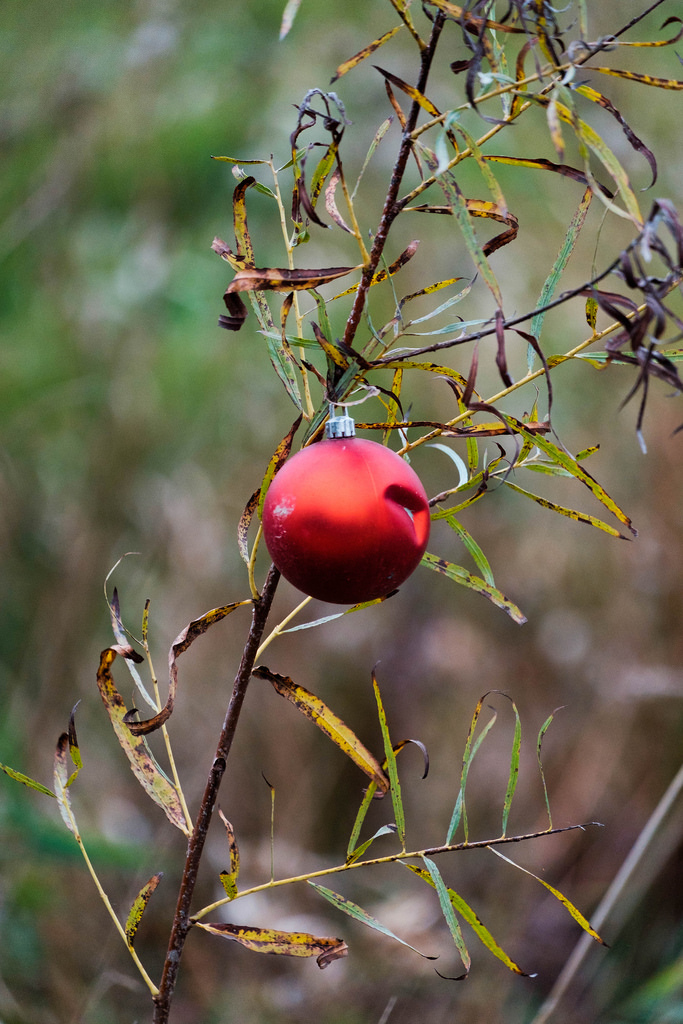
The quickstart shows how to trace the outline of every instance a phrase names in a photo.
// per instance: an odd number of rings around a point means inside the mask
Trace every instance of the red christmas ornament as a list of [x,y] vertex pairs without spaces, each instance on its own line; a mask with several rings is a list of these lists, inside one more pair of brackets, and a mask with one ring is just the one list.
[[321,601],[344,604],[355,604],[385,596],[403,583],[419,564],[429,539],[430,517],[427,497],[420,480],[404,459],[379,443],[354,437],[354,422],[349,416],[331,418],[327,425],[327,438],[293,455],[274,477],[264,501],[262,521],[263,533],[270,556],[282,575],[299,590]]

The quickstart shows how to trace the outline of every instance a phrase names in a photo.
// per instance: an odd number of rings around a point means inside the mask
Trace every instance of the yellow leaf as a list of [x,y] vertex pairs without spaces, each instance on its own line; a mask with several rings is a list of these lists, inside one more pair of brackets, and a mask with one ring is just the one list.
[[320,968],[324,968],[333,960],[347,955],[347,946],[341,938],[319,937],[303,932],[288,932],[256,927],[240,926],[228,923],[205,923],[197,922],[197,926],[213,934],[238,942],[253,951],[265,953],[299,957],[308,957],[317,956]]
[[291,678],[272,672],[266,666],[257,666],[252,673],[255,677],[269,681],[278,693],[296,706],[303,714],[317,725],[362,771],[376,783],[384,794],[389,790],[389,781],[376,758],[372,755],[351,730],[322,700],[303,687],[294,683]]

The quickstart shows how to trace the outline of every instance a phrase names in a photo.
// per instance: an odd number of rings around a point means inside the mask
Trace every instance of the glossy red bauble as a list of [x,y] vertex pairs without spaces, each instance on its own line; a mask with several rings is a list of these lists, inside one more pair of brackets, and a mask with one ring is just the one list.
[[353,604],[385,596],[403,583],[418,565],[428,542],[430,523],[428,500],[421,482],[407,462],[391,450],[375,442],[354,437],[332,437],[307,447],[289,459],[274,477],[264,503],[262,521],[264,536],[271,558],[284,577],[297,588],[315,598],[332,603]]

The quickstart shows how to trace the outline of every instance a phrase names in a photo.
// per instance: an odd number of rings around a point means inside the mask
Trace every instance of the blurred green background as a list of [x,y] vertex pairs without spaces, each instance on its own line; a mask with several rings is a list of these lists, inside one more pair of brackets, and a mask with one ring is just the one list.
[[[387,2],[304,3],[290,36],[280,44],[281,0],[258,3],[156,0],[6,2],[0,14],[2,190],[0,194],[0,546],[0,760],[50,784],[54,744],[74,704],[85,767],[73,792],[74,806],[94,861],[121,916],[152,872],[166,871],[140,931],[138,947],[153,976],[161,967],[185,843],[139,791],[107,723],[94,681],[100,652],[112,639],[102,583],[116,560],[132,551],[115,573],[125,622],[137,633],[145,599],[151,598],[151,641],[162,680],[168,645],[186,623],[208,609],[249,595],[235,540],[237,521],[295,411],[272,372],[252,315],[239,335],[216,328],[230,269],[209,250],[215,233],[231,242],[232,173],[211,154],[286,159],[294,109],[310,86],[325,88],[338,64],[398,21]],[[418,752],[401,755],[412,847],[442,842],[457,792],[463,746],[476,701],[487,689],[505,690],[519,706],[525,743],[511,831],[533,831],[546,825],[534,740],[548,714],[563,705],[545,739],[545,765],[555,825],[597,820],[605,825],[515,847],[513,857],[560,889],[590,916],[679,766],[683,720],[683,472],[680,398],[654,386],[645,425],[649,454],[642,456],[634,434],[635,406],[619,407],[633,380],[630,370],[570,365],[556,370],[555,427],[573,452],[600,441],[589,467],[638,526],[639,540],[627,544],[554,515],[497,488],[462,518],[489,557],[499,587],[523,608],[529,620],[521,629],[481,598],[421,569],[390,603],[316,629],[287,635],[269,650],[265,663],[319,693],[375,751],[381,749],[369,675],[375,663],[394,737],[419,737],[431,751],[432,772],[423,783]],[[531,1020],[579,938],[579,928],[538,884],[482,851],[441,860],[441,870],[533,980],[512,976],[471,937],[472,977],[459,986],[437,978],[431,963],[323,906],[304,885],[237,905],[228,920],[345,936],[352,954],[323,973],[311,962],[261,957],[202,934],[189,941],[173,1014],[174,1024],[325,1021],[329,1024]],[[148,1000],[51,800],[0,778],[0,1019],[5,1024],[115,1023],[150,1019]],[[262,683],[253,682],[220,802],[241,843],[244,884],[266,880],[270,869],[270,792],[261,774],[276,788],[275,865],[278,876],[341,861],[363,786],[354,767]],[[566,1023],[682,1021],[681,835],[683,812],[678,805],[602,931],[611,950],[594,947],[555,1019]],[[196,808],[247,629],[248,613],[238,612],[203,638],[181,662],[181,690],[170,733],[188,797]],[[521,225],[518,241],[492,258],[510,314],[533,308],[581,193],[574,183],[500,171],[500,179]],[[439,953],[441,974],[460,973],[438,906],[399,866],[335,880],[335,886],[424,952]],[[651,194],[681,202],[680,94],[594,79],[659,157],[660,179]],[[499,833],[513,723],[508,701],[493,698],[500,720],[478,756],[468,787],[472,839]],[[473,269],[452,224],[416,218],[397,228],[398,239],[423,238],[420,253],[401,279],[402,293]],[[352,120],[346,166],[353,181],[377,125],[389,113],[382,83],[368,63],[334,85]],[[629,226],[595,208],[562,287],[582,282],[630,240]],[[284,260],[273,203],[250,194],[250,225],[261,264]],[[570,348],[587,334],[577,303],[548,320],[543,340],[548,354]],[[675,48],[620,52],[611,63],[680,78]],[[366,224],[375,223],[397,135],[388,135],[367,176]],[[320,232],[300,257],[314,266],[358,261],[347,240]],[[213,830],[197,900],[217,898],[228,852],[220,829]],[[648,185],[648,167],[607,116],[595,119],[640,189]],[[646,5],[588,2],[593,38],[623,25]],[[541,112],[503,144],[520,154],[553,157]],[[454,483],[446,456],[422,449],[412,460],[431,494]],[[453,398],[441,383],[426,382],[412,395],[416,417],[448,416]],[[412,48],[401,36],[375,61],[414,81]],[[430,550],[463,564],[467,556],[449,532],[435,528]],[[666,3],[627,38],[654,38],[676,4]],[[447,71],[435,82],[433,100],[447,109],[455,82]],[[573,486],[543,492],[599,514]],[[465,318],[491,315],[487,295],[474,290]],[[283,584],[272,621],[285,616],[299,598]],[[478,387],[499,388],[483,345]],[[442,59],[467,56],[453,30]],[[531,391],[509,404],[510,412],[528,411],[537,395]],[[392,809],[378,803],[367,828],[389,821]],[[523,373],[525,352],[510,345],[513,374]],[[484,199],[484,184],[472,174],[467,193]],[[450,363],[466,373],[470,354],[454,352]],[[117,683],[130,700],[125,668],[116,665]]]

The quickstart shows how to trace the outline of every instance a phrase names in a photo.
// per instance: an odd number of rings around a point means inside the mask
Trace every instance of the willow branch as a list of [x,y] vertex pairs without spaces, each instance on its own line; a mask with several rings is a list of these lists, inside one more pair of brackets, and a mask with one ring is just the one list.
[[280,576],[279,571],[272,565],[259,599],[254,602],[251,627],[235,679],[231,696],[199,811],[189,842],[170,939],[158,993],[154,997],[154,1024],[167,1024],[183,948],[190,928],[190,906],[196,883],[200,863],[219,789],[222,780],[257,653],[259,649]]
[[270,889],[340,873],[360,868],[365,868],[415,859],[420,860],[424,858],[452,852],[479,849],[516,843],[579,829],[583,830],[590,826],[600,826],[599,822],[590,822],[567,826],[514,836],[502,836],[492,839],[435,846],[416,851],[400,851],[391,855],[343,864],[277,880],[271,880],[238,893],[236,897],[226,897],[201,909],[190,921],[194,924],[215,910],[237,899]]
[[[367,295],[385,247],[389,231],[401,208],[397,201],[398,195],[413,145],[412,134],[416,127],[421,107],[414,100],[404,130],[402,140],[392,174],[378,229],[375,235],[368,261],[364,266],[353,304],[345,327],[344,344],[351,346],[357,332],[365,306]],[[435,17],[429,42],[421,57],[421,65],[417,88],[421,94],[425,91],[437,44],[445,22],[445,17],[440,11]]]

